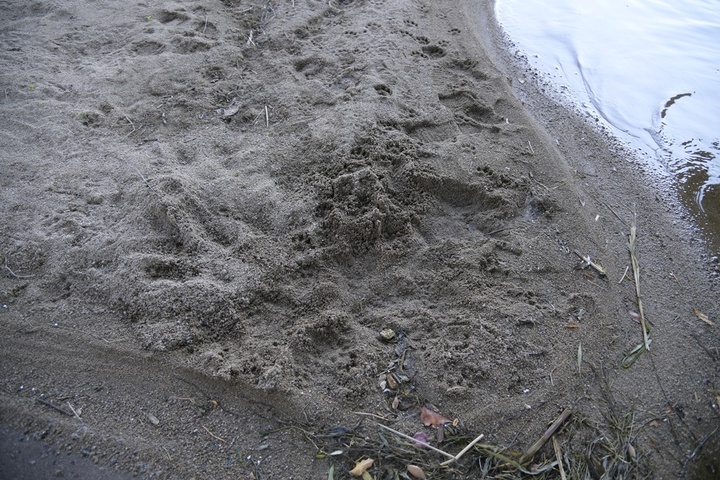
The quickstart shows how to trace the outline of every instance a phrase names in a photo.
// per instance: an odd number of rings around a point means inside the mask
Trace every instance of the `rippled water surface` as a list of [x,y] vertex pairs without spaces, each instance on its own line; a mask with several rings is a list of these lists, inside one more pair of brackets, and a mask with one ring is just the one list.
[[688,207],[695,213],[699,223],[706,231],[716,251],[720,249],[720,0],[600,0],[592,2],[572,0],[496,0],[496,13],[501,26],[534,67],[548,75],[577,102],[578,106],[600,117],[615,130],[618,137],[646,153],[658,170],[669,172],[676,181]]

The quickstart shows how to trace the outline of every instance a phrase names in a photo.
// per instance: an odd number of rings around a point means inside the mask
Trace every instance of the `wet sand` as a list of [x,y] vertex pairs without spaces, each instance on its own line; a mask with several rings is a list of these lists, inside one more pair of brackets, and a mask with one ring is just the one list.
[[[662,478],[666,472],[711,468],[712,440],[700,458],[687,458],[718,426],[718,334],[693,309],[716,321],[718,284],[699,244],[690,240],[677,207],[644,184],[641,171],[587,121],[518,86],[517,73],[503,58],[488,2],[299,1],[274,4],[227,1],[118,2],[75,0],[1,3],[0,141],[1,252],[5,260],[0,283],[0,426],[41,439],[63,451],[141,478],[315,478],[352,467],[355,453],[316,459],[317,448],[293,425],[318,434],[358,424],[357,410],[384,416],[387,424],[411,434],[421,429],[419,407],[431,403],[472,437],[483,432],[489,443],[524,452],[564,408],[572,408],[574,421],[559,441],[567,452],[581,452],[613,412],[634,413],[634,426],[626,441],[638,452],[630,468]],[[652,329],[652,350],[626,370],[620,362],[642,339],[633,280],[622,276],[630,264],[627,243],[633,211],[636,215],[643,304]],[[403,374],[401,387],[386,393],[388,373]],[[375,476],[402,467],[376,459]],[[589,257],[608,273],[584,267],[579,257]],[[371,421],[358,426],[363,435],[377,434]],[[535,459],[553,457],[547,445]]]

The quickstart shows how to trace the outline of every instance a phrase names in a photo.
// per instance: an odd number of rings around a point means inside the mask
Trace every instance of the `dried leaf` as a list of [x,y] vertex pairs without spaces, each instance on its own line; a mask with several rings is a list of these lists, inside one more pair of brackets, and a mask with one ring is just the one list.
[[[630,368],[641,355],[646,351],[645,344],[641,343],[631,350],[631,352],[622,360],[621,365],[624,368]],[[649,339],[648,344],[649,346],[652,342],[652,339]]]
[[354,476],[358,477],[363,475],[373,464],[374,460],[370,458],[358,461],[355,466],[350,472]]
[[431,426],[436,428],[442,425],[447,423],[451,423],[451,420],[423,406],[421,409],[421,420],[425,426]]
[[578,349],[577,356],[578,371],[580,374],[581,368],[583,355],[582,352],[582,345],[580,342]]
[[702,312],[697,309],[693,308],[694,314],[702,321],[711,326],[712,326],[716,325],[710,320],[706,314]]
[[634,448],[631,444],[628,444],[628,453],[631,459],[634,460],[636,459],[636,452]]
[[424,480],[427,478],[422,469],[419,467],[415,465],[408,465],[407,468],[408,473],[413,477],[420,480]]
[[393,410],[397,410],[397,409],[399,405],[399,399],[397,395],[393,398],[392,405]]
[[[412,437],[419,442],[421,442],[427,444],[429,443],[431,437],[425,433],[423,432],[418,432]],[[416,446],[422,447],[425,446],[420,443],[417,443]]]

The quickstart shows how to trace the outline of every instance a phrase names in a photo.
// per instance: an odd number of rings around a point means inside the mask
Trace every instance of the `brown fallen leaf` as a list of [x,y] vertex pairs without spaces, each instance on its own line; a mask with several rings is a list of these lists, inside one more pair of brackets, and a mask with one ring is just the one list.
[[704,313],[693,307],[693,311],[696,316],[702,321],[711,326],[712,326],[716,325],[710,320],[709,320],[708,316]]
[[350,472],[354,476],[358,477],[364,475],[369,468],[374,464],[374,460],[369,458],[362,460],[358,461],[355,466]]
[[431,426],[437,429],[439,426],[452,422],[449,419],[436,412],[432,411],[424,406],[421,409],[421,420],[425,426]]

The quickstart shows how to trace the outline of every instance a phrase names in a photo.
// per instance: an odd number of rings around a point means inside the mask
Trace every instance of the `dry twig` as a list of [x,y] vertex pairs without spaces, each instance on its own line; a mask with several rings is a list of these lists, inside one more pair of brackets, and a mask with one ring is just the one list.
[[9,267],[8,262],[7,256],[5,256],[4,259],[4,267],[10,274],[12,276],[17,279],[24,279],[31,278],[34,276],[32,275],[18,275]]
[[447,461],[441,463],[441,466],[446,466],[462,457],[466,453],[477,443],[484,438],[484,434],[481,434],[472,441],[462,450],[453,458]]
[[572,252],[579,257],[587,266],[591,267],[597,271],[601,276],[606,276],[607,274],[606,270],[598,263],[592,261],[590,256],[583,256],[577,249]]
[[640,320],[643,332],[643,343],[637,346],[623,359],[622,364],[623,368],[629,368],[645,351],[649,351],[651,342],[650,335],[650,328],[645,318],[639,283],[640,275],[640,268],[636,253],[637,237],[636,214],[633,214],[633,218],[630,230],[628,246],[631,258],[631,263],[635,285],[636,298]]
[[561,449],[559,443],[553,435],[552,439],[554,450],[555,452],[559,470],[562,480],[566,480],[566,475],[564,469]]
[[524,464],[530,460],[537,452],[572,414],[572,410],[570,408],[566,408],[556,420],[551,425],[537,442],[536,441],[520,459],[519,463]]
[[73,413],[69,412],[62,408],[58,406],[57,406],[50,402],[42,399],[37,399],[38,402],[55,410],[65,415],[70,416],[74,416]]
[[82,420],[78,412],[68,401],[67,404],[70,409],[76,418]]
[[384,425],[378,423],[377,425],[382,428],[400,436],[413,442],[416,444],[427,448],[443,455],[449,458],[453,461],[456,460],[456,456],[454,456],[446,452],[415,438],[409,436],[391,428]]
[[224,439],[212,433],[207,427],[203,426],[203,427],[209,435],[218,440],[224,443],[226,443],[228,442]]

